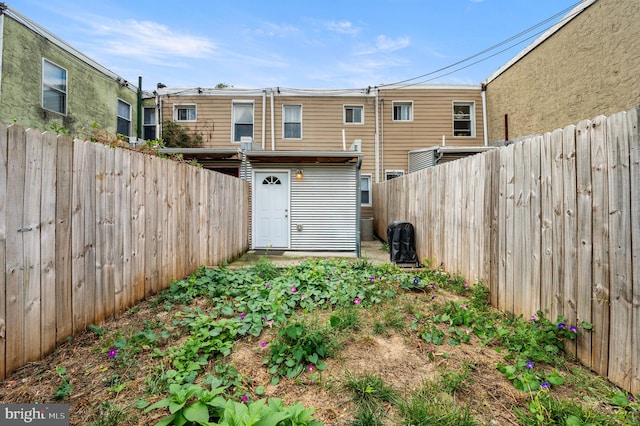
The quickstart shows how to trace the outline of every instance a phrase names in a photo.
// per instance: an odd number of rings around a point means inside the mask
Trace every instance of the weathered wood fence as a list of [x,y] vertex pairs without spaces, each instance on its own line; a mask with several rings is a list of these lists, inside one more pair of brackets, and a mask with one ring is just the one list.
[[377,234],[386,239],[386,227],[393,220],[409,221],[415,225],[417,250],[421,259],[432,259],[452,272],[457,272],[468,278],[481,280],[490,288],[492,306],[528,317],[541,309],[552,321],[562,314],[570,324],[592,323],[593,331],[584,333],[569,349],[587,366],[630,392],[640,392],[640,133],[638,125],[639,107],[607,117],[601,116],[542,135],[531,137],[506,147],[373,185],[374,226]]
[[181,163],[134,151],[77,140],[15,126],[6,127],[0,122],[0,268],[0,357],[0,379],[27,362],[38,360],[61,342],[93,323],[97,324],[168,286],[172,280],[181,278],[195,271],[200,265],[214,265],[238,256],[248,249],[249,189],[245,181]]

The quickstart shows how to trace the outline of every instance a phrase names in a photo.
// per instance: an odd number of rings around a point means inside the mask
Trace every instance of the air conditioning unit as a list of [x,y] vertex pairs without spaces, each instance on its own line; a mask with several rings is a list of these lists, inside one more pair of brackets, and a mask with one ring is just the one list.
[[243,151],[248,151],[252,150],[253,141],[253,137],[243,136],[240,142],[242,152]]

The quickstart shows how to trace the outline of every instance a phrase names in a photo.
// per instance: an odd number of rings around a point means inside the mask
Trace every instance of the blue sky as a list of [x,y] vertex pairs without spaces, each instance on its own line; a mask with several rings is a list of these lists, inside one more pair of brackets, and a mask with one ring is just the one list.
[[[8,0],[7,4],[44,27],[87,55],[131,82],[142,76],[144,89],[153,90],[160,81],[170,88],[191,87],[210,87],[223,83],[242,88],[286,87],[293,88],[360,88],[398,82],[430,74],[412,81],[448,84],[478,84],[514,56],[540,33],[561,18],[556,18],[498,48],[440,73],[428,74],[481,52],[514,36],[572,7],[578,0],[267,0],[184,0],[180,2],[159,0],[65,0]],[[451,71],[495,54],[482,62],[447,75]]]

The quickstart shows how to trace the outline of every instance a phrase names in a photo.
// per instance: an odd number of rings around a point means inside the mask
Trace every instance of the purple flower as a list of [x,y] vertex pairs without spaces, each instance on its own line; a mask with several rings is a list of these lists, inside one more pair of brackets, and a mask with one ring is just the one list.
[[296,293],[297,292],[297,288],[294,286],[292,286],[290,290],[291,290],[292,293]]
[[261,341],[260,344],[261,347],[264,348],[267,346],[267,342],[263,341]]
[[636,401],[635,400],[633,396],[629,396],[628,399],[628,401],[632,403]]
[[415,284],[413,285],[417,285],[419,284],[419,280],[418,278],[414,278],[413,283]]
[[304,300],[307,296],[304,294],[301,295],[301,300]]
[[118,348],[114,347],[110,349],[109,348],[108,354],[108,358],[112,359],[116,357],[118,352]]
[[314,368],[312,367],[314,366],[310,365],[307,367],[308,372],[312,372]]
[[372,275],[370,278],[370,282],[374,282],[375,280],[375,276]]
[[359,305],[361,303],[361,299],[357,297],[354,300],[354,304]]
[[265,285],[266,288],[269,289],[271,285],[269,285],[271,284],[267,282]]
[[533,369],[534,367],[534,363],[532,361],[528,361],[526,364],[526,367],[530,369]]
[[243,395],[241,399],[242,404],[243,403],[246,403],[248,401],[248,397],[245,395]]
[[547,390],[550,388],[550,384],[546,381],[542,383],[541,386],[542,389]]
[[464,283],[464,287],[469,287],[469,283],[465,281]]
[[564,323],[559,323],[557,326],[558,329],[564,329],[566,328],[566,324]]
[[245,313],[241,313],[240,315],[240,319],[243,320],[245,317]]
[[577,333],[577,328],[576,326],[572,326],[569,328],[570,332],[575,333]]
[[531,322],[533,322],[537,321],[537,319],[536,315],[532,315],[532,317],[530,319]]

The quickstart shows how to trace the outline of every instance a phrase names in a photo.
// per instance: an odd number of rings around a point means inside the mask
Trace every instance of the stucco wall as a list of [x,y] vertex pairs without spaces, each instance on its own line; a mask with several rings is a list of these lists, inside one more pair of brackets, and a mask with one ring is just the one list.
[[[117,97],[132,105],[132,117],[131,134],[135,136],[137,107],[136,100],[136,92],[127,87],[123,87],[111,77],[102,73],[5,14],[0,18],[3,22],[2,77],[0,111],[0,120],[8,124],[15,123],[45,131],[50,129],[53,122],[69,129],[72,135],[77,135],[82,128],[89,129],[94,122],[104,129],[112,132],[116,132],[117,114]],[[42,67],[44,58],[67,70],[67,116],[44,110],[41,105],[42,85]]]
[[505,114],[508,114],[508,135],[510,139],[552,130],[601,114],[607,115],[626,110],[640,103],[640,6],[637,0],[598,0],[503,73],[487,84],[487,115],[489,142],[505,140]]

